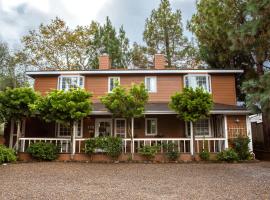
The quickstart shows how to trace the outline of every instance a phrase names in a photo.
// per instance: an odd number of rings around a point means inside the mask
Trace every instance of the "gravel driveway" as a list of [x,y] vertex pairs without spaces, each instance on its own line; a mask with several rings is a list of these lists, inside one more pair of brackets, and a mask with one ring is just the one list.
[[270,199],[270,162],[264,162],[248,164],[103,164],[50,162],[45,163],[35,163],[13,164],[4,166],[0,166],[0,200],[11,199],[106,199],[206,199]]

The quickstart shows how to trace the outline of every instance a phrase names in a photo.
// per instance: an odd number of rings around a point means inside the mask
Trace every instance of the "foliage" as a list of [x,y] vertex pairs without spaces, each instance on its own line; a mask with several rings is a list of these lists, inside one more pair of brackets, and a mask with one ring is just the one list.
[[33,30],[27,35],[22,38],[23,47],[24,47],[22,52],[28,58],[26,64],[37,67],[39,69],[75,70],[87,70],[98,67],[98,56],[104,53],[108,53],[112,60],[112,64],[119,67],[126,66],[130,59],[129,48],[129,42],[125,34],[123,27],[121,27],[118,34],[107,16],[106,22],[103,27],[98,23],[93,21],[89,26],[78,26],[73,30],[69,28],[63,20],[56,18],[48,25],[40,24],[38,31]]
[[86,141],[86,145],[85,150],[86,153],[91,154],[95,153],[96,149],[98,149],[103,150],[106,154],[114,159],[115,159],[121,154],[122,150],[122,139],[119,137],[115,137],[110,136],[106,137],[102,137],[92,138]]
[[10,149],[2,145],[0,145],[0,164],[3,163],[9,162],[13,162],[17,160],[17,158],[15,154],[15,151],[12,149]]
[[184,88],[182,93],[178,92],[171,97],[171,101],[169,104],[170,108],[176,112],[180,118],[184,120],[185,121],[190,121],[194,122],[202,118],[206,118],[208,116],[213,104],[212,98],[210,94],[201,88],[192,89],[194,88]]
[[31,146],[27,148],[27,152],[30,153],[33,158],[40,160],[44,160],[48,161],[55,160],[57,158],[58,154],[58,147],[55,145],[51,143],[39,142],[35,142],[37,143],[31,144]]
[[23,118],[31,116],[32,112],[30,108],[30,105],[37,101],[38,97],[37,93],[31,88],[23,87],[21,88],[17,88],[11,89],[9,88],[4,91],[0,92],[0,111],[6,120],[14,119],[15,120],[20,120]]
[[147,48],[140,45],[136,43],[134,43],[133,46],[131,53],[131,57],[133,65],[136,67],[143,68],[147,68],[148,66],[147,49]]
[[165,152],[166,150],[166,155],[169,160],[176,161],[180,155],[179,150],[178,152],[177,146],[176,144],[172,142],[167,142],[169,143],[163,144],[164,150]]
[[31,109],[38,115],[47,122],[55,122],[60,123],[66,125],[71,125],[74,121],[78,121],[85,117],[89,115],[92,110],[92,104],[90,98],[92,95],[84,90],[80,89],[72,89],[68,91],[58,90],[54,90],[50,92],[44,97],[39,99],[36,103],[31,105]]
[[210,159],[210,154],[208,150],[203,149],[199,154],[199,156],[202,160],[207,161]]
[[238,138],[234,139],[233,144],[233,148],[236,152],[237,153],[240,160],[250,160],[252,157],[250,153],[249,148],[250,139],[246,137],[243,137],[239,136]]
[[178,61],[182,59],[185,55],[186,49],[189,45],[186,38],[183,35],[183,28],[181,22],[181,10],[172,11],[169,0],[161,0],[159,8],[152,10],[151,16],[146,19],[145,29],[143,34],[143,38],[146,43],[148,52],[150,55],[154,55],[156,53],[164,53],[167,59],[168,67],[176,66]]
[[133,84],[129,90],[127,90],[122,86],[118,85],[118,86],[114,88],[112,92],[105,95],[105,96],[101,97],[101,101],[110,112],[116,117],[133,118],[140,117],[142,116],[144,111],[144,107],[148,99],[148,92],[147,92],[143,83],[139,84],[140,85]]
[[222,161],[231,162],[240,160],[239,159],[239,158],[237,154],[234,149],[227,149],[223,151],[222,151],[217,154],[217,160]]
[[147,160],[153,159],[155,156],[159,148],[159,146],[155,146],[145,145],[143,147],[139,148],[139,154],[140,154],[145,157],[147,158]]
[[246,101],[247,107],[253,111],[255,113],[262,113],[262,112],[269,116],[268,119],[270,119],[270,96],[269,98],[270,90],[270,72],[266,73],[258,79],[249,80],[249,81],[243,83],[242,87],[242,91],[246,94]]

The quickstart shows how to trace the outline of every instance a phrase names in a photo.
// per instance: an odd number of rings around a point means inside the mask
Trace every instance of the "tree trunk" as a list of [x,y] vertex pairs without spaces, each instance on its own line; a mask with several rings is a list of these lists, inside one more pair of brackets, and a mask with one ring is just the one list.
[[172,67],[171,58],[170,52],[170,48],[169,39],[168,32],[165,28],[165,48],[167,60],[168,67]]
[[256,66],[258,76],[260,76],[264,74],[263,64],[261,63],[257,63]]
[[266,115],[268,114],[262,113],[263,128],[264,144],[264,148],[265,150],[269,150],[270,152],[270,127],[269,123],[270,117],[268,116]]
[[20,150],[19,149],[19,140],[21,136],[21,129],[20,131],[21,127],[21,120],[18,120],[17,123],[17,130],[16,145],[16,151]]

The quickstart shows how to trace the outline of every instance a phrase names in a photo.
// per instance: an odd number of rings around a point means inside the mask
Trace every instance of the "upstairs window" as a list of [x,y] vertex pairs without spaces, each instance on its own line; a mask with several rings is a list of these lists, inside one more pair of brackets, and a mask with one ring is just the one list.
[[60,75],[59,80],[58,88],[61,90],[67,91],[73,88],[84,88],[84,77],[82,76],[61,76]]
[[204,89],[206,91],[210,93],[211,91],[210,80],[210,76],[208,75],[191,74],[190,74],[184,77],[185,82],[184,83],[185,87],[190,87],[194,89],[198,87],[200,87]]
[[112,92],[112,91],[116,86],[120,84],[120,77],[109,77],[108,80],[108,92]]
[[156,79],[157,81],[156,77],[145,77],[145,87],[146,89],[149,93],[153,93],[157,92],[157,83]]

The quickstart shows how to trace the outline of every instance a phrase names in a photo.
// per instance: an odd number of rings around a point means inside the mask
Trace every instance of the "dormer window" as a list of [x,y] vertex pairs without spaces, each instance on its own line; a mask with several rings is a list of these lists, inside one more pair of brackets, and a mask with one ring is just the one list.
[[210,77],[209,75],[201,74],[189,74],[185,76],[184,77],[184,83],[185,87],[190,87],[194,89],[198,87],[200,87],[204,89],[206,91],[210,93],[211,93]]
[[62,90],[67,91],[73,88],[84,88],[84,77],[82,76],[77,76],[71,75],[73,76],[60,76],[59,79],[58,89]]

